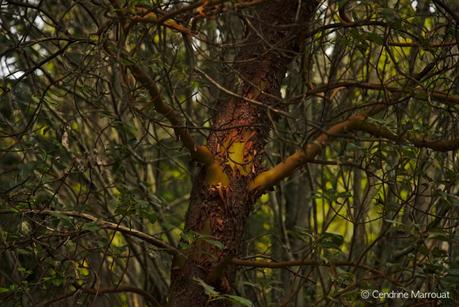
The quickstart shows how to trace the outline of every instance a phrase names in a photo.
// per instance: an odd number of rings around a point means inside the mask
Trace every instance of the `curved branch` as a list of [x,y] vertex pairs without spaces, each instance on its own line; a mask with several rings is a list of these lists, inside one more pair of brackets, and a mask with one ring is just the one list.
[[192,137],[188,131],[184,126],[175,110],[163,101],[154,81],[136,64],[130,63],[128,66],[136,80],[142,84],[142,86],[146,88],[152,100],[153,105],[158,112],[167,118],[174,127],[175,134],[181,140],[183,144],[190,152],[193,158],[205,164],[210,164],[213,160],[213,155],[205,145],[196,145]]
[[140,15],[131,16],[129,19],[132,23],[146,23],[161,24],[171,29],[189,35],[193,35],[192,31],[183,25],[174,20],[170,18],[164,18],[160,17],[154,12],[150,10],[142,9],[138,9]]
[[277,261],[255,260],[249,260],[237,258],[231,259],[231,263],[235,265],[242,266],[256,267],[265,268],[284,268],[294,266],[350,266],[363,268],[368,270],[380,274],[384,274],[380,271],[364,265],[352,262],[346,261],[340,261],[326,262],[309,259],[297,259],[293,260],[276,262]]
[[407,133],[404,135],[398,135],[394,133],[387,128],[370,123],[366,122],[359,122],[354,125],[354,129],[369,133],[375,136],[382,137],[388,139],[397,143],[410,143],[416,147],[429,148],[438,151],[444,152],[449,151],[453,151],[459,149],[459,138],[444,140],[443,139],[435,140],[429,138],[423,135],[419,135],[412,133]]
[[382,277],[397,285],[400,285],[400,283],[388,277],[385,273],[381,271],[365,265],[348,261],[341,261],[323,262],[315,260],[307,259],[298,259],[287,261],[283,261],[279,262],[262,260],[248,260],[237,258],[231,259],[231,263],[238,266],[243,266],[265,268],[280,269],[295,266],[345,266],[359,268],[366,270]]
[[129,292],[135,293],[143,296],[155,306],[161,306],[159,302],[152,295],[145,291],[139,288],[128,286],[121,286],[123,287],[111,288],[101,288],[95,289],[97,288],[86,289],[77,287],[75,290],[53,299],[47,301],[39,305],[40,307],[44,307],[52,305],[58,302],[66,299],[74,295],[79,291],[81,291],[92,294],[96,296],[101,295],[112,293]]
[[269,105],[259,101],[238,94],[226,88],[203,71],[197,67],[193,69],[199,73],[211,83],[220,90],[225,93],[231,96],[248,102],[258,106],[261,107],[265,108],[274,113],[283,115],[284,116],[293,119],[294,117],[288,113],[279,109],[277,109]]
[[230,8],[235,11],[255,6],[267,1],[268,0],[257,0],[236,2],[227,0],[223,1],[222,0],[206,1],[203,0],[184,6],[172,11],[161,12],[158,15],[150,6],[143,4],[136,5],[136,15],[132,16],[129,16],[129,20],[134,23],[152,23],[165,26],[174,30],[190,35],[194,34],[192,31],[182,24],[181,24],[172,18],[185,14],[186,14],[190,17],[198,17],[213,16],[218,13],[229,10]]
[[353,23],[352,19],[348,16],[347,17],[346,11],[346,7],[348,3],[348,1],[343,1],[340,6],[338,11],[339,15],[340,18],[344,25],[349,25]]
[[358,88],[372,90],[383,90],[394,93],[413,93],[414,96],[418,98],[425,98],[428,96],[441,101],[450,103],[455,104],[459,104],[459,95],[452,95],[436,90],[428,92],[418,88],[399,88],[390,86],[383,84],[372,83],[351,81],[343,81],[313,88],[309,90],[304,94],[307,96],[314,95],[334,89],[341,88]]
[[119,54],[125,61],[124,65],[129,69],[134,77],[148,92],[152,101],[154,108],[170,122],[173,127],[176,136],[180,139],[182,143],[189,151],[193,159],[206,164],[212,163],[214,158],[213,155],[207,147],[203,145],[196,145],[193,138],[175,110],[171,106],[164,102],[158,89],[153,79],[135,62],[124,52],[115,51],[116,47],[109,43],[106,43],[104,47],[107,53],[114,58],[117,59]]
[[282,162],[270,169],[260,174],[250,183],[249,188],[251,190],[263,191],[271,187],[290,175],[297,169],[316,156],[329,141],[333,137],[341,134],[353,129],[356,123],[365,120],[368,115],[363,113],[359,113],[348,118],[348,119],[336,124],[318,136],[313,143],[305,144],[302,150],[297,151]]
[[367,132],[377,136],[383,137],[398,143],[410,143],[417,147],[421,147],[430,148],[437,151],[450,151],[459,149],[459,138],[447,140],[433,140],[425,136],[409,133],[404,136],[397,135],[385,128],[364,121],[369,115],[374,114],[385,108],[385,105],[378,105],[369,112],[356,114],[345,120],[334,125],[317,137],[314,142],[305,144],[302,150],[297,151],[272,168],[266,171],[261,173],[250,183],[249,188],[252,191],[256,190],[263,191],[271,187],[292,174],[297,169],[313,159],[325,146],[332,138],[347,132],[359,130]]
[[[173,11],[169,11],[164,14],[158,21],[160,23],[180,15],[186,14],[193,17],[202,16],[202,10],[199,9],[205,9],[205,16],[213,16],[217,13],[221,13],[230,9],[237,11],[243,9],[253,7],[268,1],[266,0],[246,0],[242,1],[216,0],[202,1],[202,0],[179,8]],[[145,7],[142,5],[137,5],[138,8]]]
[[450,7],[443,2],[439,0],[434,0],[433,2],[439,7],[446,11],[449,15],[453,17],[457,24],[458,22],[459,24],[459,15],[455,10],[454,8]]
[[126,235],[138,238],[139,239],[157,247],[163,249],[168,253],[174,255],[181,255],[180,251],[174,247],[155,237],[147,234],[138,230],[129,228],[112,222],[106,221],[86,213],[75,211],[59,211],[44,209],[46,210],[35,210],[31,209],[19,210],[13,209],[15,210],[2,209],[4,210],[0,210],[0,214],[12,214],[16,213],[27,214],[52,215],[62,215],[72,217],[80,218],[91,221],[106,229],[117,231]]

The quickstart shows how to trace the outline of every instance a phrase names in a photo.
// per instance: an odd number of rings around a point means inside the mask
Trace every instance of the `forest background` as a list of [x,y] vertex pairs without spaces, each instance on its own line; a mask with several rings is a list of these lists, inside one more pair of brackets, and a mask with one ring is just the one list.
[[[205,0],[201,1],[157,0],[0,0],[0,301],[2,306],[243,306],[363,306],[367,304],[453,305],[459,301],[459,164],[457,153],[459,146],[459,3],[455,0],[412,1],[408,0]],[[449,293],[449,299],[417,298],[398,300],[360,297],[364,290]]]

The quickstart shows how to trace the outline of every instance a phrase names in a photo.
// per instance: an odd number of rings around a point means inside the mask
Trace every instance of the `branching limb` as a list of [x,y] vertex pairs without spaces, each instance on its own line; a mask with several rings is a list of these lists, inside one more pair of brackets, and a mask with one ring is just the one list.
[[349,117],[348,119],[336,124],[318,136],[313,143],[305,144],[302,150],[297,151],[282,162],[270,169],[258,175],[250,184],[250,190],[255,190],[262,191],[268,189],[293,173],[298,168],[316,156],[329,141],[333,137],[342,134],[354,128],[355,124],[364,120],[365,120],[368,115],[361,113]]
[[377,136],[383,137],[398,143],[410,143],[417,147],[421,147],[430,148],[439,151],[449,151],[459,149],[459,139],[441,140],[433,140],[424,136],[409,133],[404,136],[400,136],[393,133],[387,129],[364,121],[369,115],[374,114],[385,108],[385,105],[378,105],[369,112],[356,114],[341,122],[334,125],[326,131],[322,133],[311,143],[305,144],[302,150],[298,150],[283,161],[272,168],[258,175],[250,184],[250,190],[254,190],[263,191],[271,187],[292,174],[297,169],[313,159],[329,142],[332,138],[347,132],[359,130],[367,132]]

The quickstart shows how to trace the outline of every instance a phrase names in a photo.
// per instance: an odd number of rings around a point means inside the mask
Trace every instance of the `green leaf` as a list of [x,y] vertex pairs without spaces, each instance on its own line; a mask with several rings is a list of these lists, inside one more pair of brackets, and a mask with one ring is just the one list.
[[211,298],[215,298],[220,296],[220,293],[215,290],[214,287],[211,286],[206,283],[201,279],[196,277],[192,278],[199,283],[204,289],[205,293]]
[[381,9],[381,14],[382,16],[386,21],[392,25],[397,27],[397,28],[401,26],[401,22],[400,24],[401,19],[397,11],[391,8],[386,8],[388,7]]
[[206,236],[200,236],[200,240],[201,239],[214,246],[221,250],[225,249],[224,248],[224,244],[221,242],[212,237]]
[[223,295],[227,298],[233,302],[243,306],[253,307],[254,305],[251,301],[245,298],[239,296],[233,295]]
[[346,199],[352,197],[352,193],[349,191],[344,191],[342,192],[338,192],[336,195],[337,198],[344,198]]
[[147,218],[150,223],[155,223],[157,219],[157,217],[151,206],[149,202],[143,200],[137,199],[136,200],[137,205],[137,209],[139,216]]
[[93,233],[98,231],[99,229],[100,231],[100,225],[96,222],[92,222],[88,223],[85,223],[82,228],[82,230],[86,231],[93,232]]
[[318,244],[322,247],[327,248],[332,248],[339,249],[339,248],[344,242],[344,238],[342,235],[326,232],[321,235],[320,243]]
[[384,38],[381,36],[373,32],[369,32],[371,33],[366,33],[366,35],[365,35],[367,39],[379,45],[383,45],[384,43]]
[[66,221],[70,223],[71,223],[71,217],[68,216],[60,213],[58,212],[50,212],[50,216],[51,215],[61,220]]

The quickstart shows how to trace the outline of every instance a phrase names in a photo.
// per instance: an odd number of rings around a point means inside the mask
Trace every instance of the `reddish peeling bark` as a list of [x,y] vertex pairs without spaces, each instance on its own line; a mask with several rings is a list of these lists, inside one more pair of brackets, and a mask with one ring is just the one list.
[[[201,285],[194,280],[198,277],[222,293],[231,293],[231,285],[234,280],[235,269],[229,264],[229,260],[238,254],[247,218],[254,202],[259,195],[249,189],[249,183],[262,169],[263,150],[270,127],[267,106],[275,106],[278,101],[280,85],[288,65],[299,51],[304,39],[303,35],[307,29],[307,25],[317,5],[317,1],[273,0],[260,7],[252,23],[257,30],[249,29],[247,38],[248,44],[240,50],[236,63],[242,63],[235,67],[243,81],[240,94],[247,99],[231,99],[221,106],[212,126],[212,131],[208,138],[208,147],[214,156],[213,162],[201,167],[199,174],[195,178],[186,220],[185,231],[197,233],[204,237],[210,237],[223,243],[225,248],[221,249],[205,239],[198,239],[187,249],[183,251],[184,257],[174,257],[171,273],[170,306],[226,306],[224,301],[209,302]],[[246,100],[259,100],[265,107]]]

